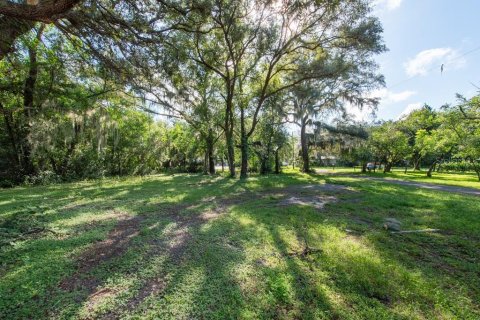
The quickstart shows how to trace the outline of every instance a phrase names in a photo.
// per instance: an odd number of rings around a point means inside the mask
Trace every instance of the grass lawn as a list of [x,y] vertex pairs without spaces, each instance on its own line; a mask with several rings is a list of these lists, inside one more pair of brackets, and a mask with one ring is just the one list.
[[[0,190],[0,319],[89,319],[93,318],[216,319],[480,319],[480,198],[414,188],[375,181],[365,181],[341,175],[308,175],[287,169],[285,174],[251,178],[246,181],[217,177],[182,174],[114,179],[40,187]],[[404,229],[437,228],[439,233],[391,234],[381,228],[386,217],[399,219]]]
[[[433,172],[433,176],[430,178],[426,176],[426,171],[417,171],[409,170],[404,174],[404,168],[393,168],[392,172],[384,174],[380,169],[375,173],[371,172],[366,174],[371,176],[406,180],[429,183],[466,187],[480,189],[480,182],[475,172],[462,173],[449,173],[443,172],[441,173]],[[361,168],[341,167],[336,168],[328,167],[316,167],[315,170],[321,174],[361,174]]]

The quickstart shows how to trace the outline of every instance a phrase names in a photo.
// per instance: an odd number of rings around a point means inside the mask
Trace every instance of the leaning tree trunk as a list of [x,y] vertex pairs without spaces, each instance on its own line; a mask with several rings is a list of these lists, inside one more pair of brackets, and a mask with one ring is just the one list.
[[434,171],[437,161],[434,161],[430,166],[428,170],[426,175],[428,176],[426,177],[432,177],[432,172]]
[[301,122],[301,152],[303,165],[302,166],[302,172],[310,172],[309,159],[308,144],[308,140],[306,134],[306,120],[304,117]]
[[9,17],[3,16],[0,19],[0,29],[2,30],[0,33],[0,61],[9,53],[13,51],[14,47],[15,40],[19,37],[27,33],[34,27],[35,23],[34,21],[21,20],[15,19]]
[[421,169],[420,165],[421,159],[421,157],[420,157],[414,160],[414,171],[420,171]]
[[420,164],[422,156],[420,155],[418,151],[415,151],[412,158],[413,164],[413,170],[416,171],[420,171]]

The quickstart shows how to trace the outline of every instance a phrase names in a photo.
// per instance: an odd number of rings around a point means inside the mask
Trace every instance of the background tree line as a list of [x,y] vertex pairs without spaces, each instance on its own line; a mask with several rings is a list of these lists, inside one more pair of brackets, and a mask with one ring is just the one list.
[[279,172],[288,151],[287,123],[294,121],[304,127],[320,109],[341,113],[345,103],[374,106],[378,101],[367,98],[369,91],[383,84],[383,77],[376,73],[375,55],[385,50],[381,37],[382,28],[368,1],[256,1],[252,0],[160,1],[67,1],[19,1],[0,2],[0,23],[3,31],[0,40],[0,59],[1,154],[0,173],[3,180],[13,183],[51,176],[58,180],[117,174],[141,174],[170,169],[215,173],[215,163],[226,164],[230,175],[235,176],[237,166],[243,179],[250,171]]
[[435,170],[458,171],[474,171],[480,179],[480,95],[467,99],[458,95],[458,104],[442,106],[438,111],[426,105],[395,121],[380,122],[372,125],[358,124],[340,132],[338,127],[332,128],[317,126],[315,133],[317,141],[329,142],[335,148],[327,148],[323,145],[324,152],[335,154],[346,163],[360,165],[364,173],[367,169],[367,162],[381,164],[383,172],[390,172],[394,165],[417,170],[426,169],[426,175],[431,177]]

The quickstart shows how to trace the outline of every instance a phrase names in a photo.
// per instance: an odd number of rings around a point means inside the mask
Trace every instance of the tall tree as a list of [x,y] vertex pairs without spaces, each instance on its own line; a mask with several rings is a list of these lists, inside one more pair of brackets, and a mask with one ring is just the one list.
[[[306,172],[310,172],[309,161],[309,143],[307,133],[307,127],[315,122],[325,122],[322,116],[325,117],[329,114],[338,114],[344,117],[348,116],[346,108],[347,103],[355,107],[362,108],[375,108],[378,103],[378,98],[368,96],[369,92],[378,86],[383,84],[383,77],[374,73],[376,64],[369,62],[365,62],[361,64],[357,64],[352,62],[348,68],[344,68],[334,76],[320,81],[310,81],[294,87],[290,89],[291,110],[286,114],[293,117],[293,123],[297,124],[300,128],[301,153],[303,162],[302,171]],[[331,68],[335,68],[339,61],[333,61]]]
[[[382,30],[378,20],[370,16],[371,9],[368,3],[364,1],[330,2],[292,1],[278,2],[236,1],[218,1],[211,2],[206,10],[207,14],[196,19],[195,16],[189,20],[196,24],[196,31],[188,38],[189,44],[192,48],[190,55],[191,59],[208,67],[222,79],[224,88],[222,94],[225,101],[225,130],[231,175],[235,175],[234,160],[233,126],[237,115],[240,127],[241,177],[246,177],[248,168],[248,142],[254,132],[268,99],[280,92],[308,80],[329,78],[349,67],[348,63],[360,57],[366,58],[384,50],[380,36]],[[330,68],[329,59],[335,59],[345,62],[335,69]]]
[[409,138],[409,144],[412,149],[412,154],[411,158],[413,165],[414,170],[420,170],[420,162],[421,164],[423,150],[422,149],[423,145],[420,143],[416,143],[417,132],[420,130],[424,130],[429,132],[437,128],[440,124],[439,120],[435,111],[428,105],[424,105],[421,109],[413,111],[404,118],[400,119],[399,124],[399,128],[407,134]]
[[398,162],[405,159],[411,151],[408,141],[408,136],[398,128],[397,124],[389,121],[373,128],[372,133],[370,137],[370,141],[378,158],[384,163],[384,173],[390,172],[393,165]]

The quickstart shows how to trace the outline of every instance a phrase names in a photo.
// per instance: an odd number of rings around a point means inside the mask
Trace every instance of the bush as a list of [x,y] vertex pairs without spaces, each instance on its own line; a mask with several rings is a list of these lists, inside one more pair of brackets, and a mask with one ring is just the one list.
[[35,175],[26,176],[24,183],[27,185],[48,185],[58,183],[62,181],[62,176],[58,175],[52,171],[42,171]]
[[459,161],[457,162],[446,162],[441,164],[441,170],[444,171],[465,172],[471,171],[475,171],[475,164],[470,162],[464,161]]

